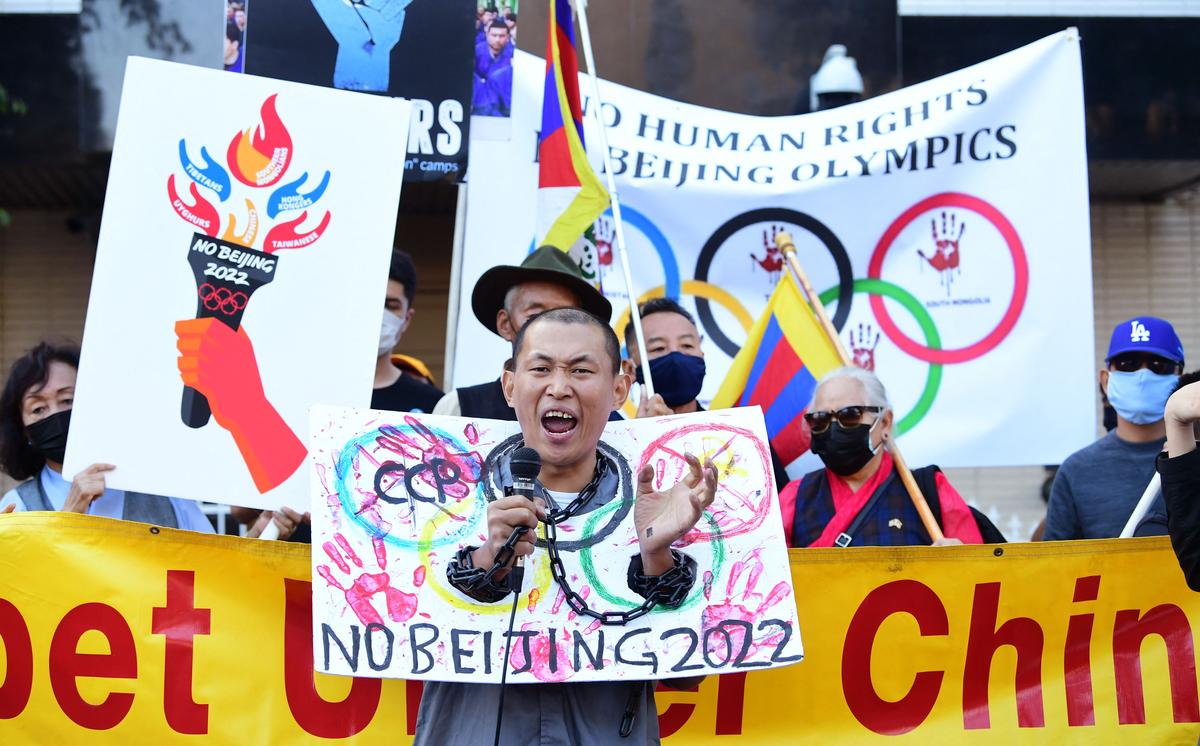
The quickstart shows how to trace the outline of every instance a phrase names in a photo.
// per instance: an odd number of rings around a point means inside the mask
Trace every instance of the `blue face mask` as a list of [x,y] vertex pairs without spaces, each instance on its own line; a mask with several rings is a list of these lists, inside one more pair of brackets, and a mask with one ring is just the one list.
[[1145,368],[1131,372],[1109,371],[1106,393],[1108,400],[1119,416],[1129,422],[1140,425],[1151,424],[1164,419],[1165,404],[1177,385],[1178,376],[1171,374],[1156,374]]
[[[704,357],[688,355],[678,351],[650,360],[650,369],[656,393],[662,396],[665,403],[668,407],[674,408],[694,401],[700,392],[706,372]],[[637,366],[636,379],[638,383],[644,383],[642,367]]]

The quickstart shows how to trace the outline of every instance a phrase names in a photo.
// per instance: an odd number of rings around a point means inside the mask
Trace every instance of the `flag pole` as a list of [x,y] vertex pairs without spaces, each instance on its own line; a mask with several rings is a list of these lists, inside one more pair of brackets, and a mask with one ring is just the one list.
[[606,131],[601,114],[601,99],[586,12],[587,0],[575,0],[592,96],[591,111],[599,134],[608,189],[613,213],[617,251],[630,304],[630,321],[633,325],[643,375],[646,398],[654,396],[654,389],[638,304],[627,255],[620,200],[614,175]]
[[1138,526],[1144,518],[1152,505],[1161,494],[1161,477],[1156,471],[1135,507],[1131,515],[1118,538],[1132,538]]
[[[852,360],[845,348],[838,333],[818,296],[814,291],[805,273],[796,256],[796,248],[789,232],[779,232],[776,236],[776,244],[785,257],[792,272],[802,289],[827,336],[835,348],[843,365],[853,365]],[[890,439],[886,445],[892,456],[896,469],[925,528],[933,541],[942,540],[944,536],[900,451],[895,439]]]

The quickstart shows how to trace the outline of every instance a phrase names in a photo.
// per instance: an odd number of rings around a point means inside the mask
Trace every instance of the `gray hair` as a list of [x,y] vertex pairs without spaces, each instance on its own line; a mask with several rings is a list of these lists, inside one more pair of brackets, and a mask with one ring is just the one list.
[[854,366],[844,366],[835,369],[823,376],[818,383],[817,389],[834,379],[849,378],[858,381],[864,390],[865,398],[865,405],[882,407],[891,409],[886,390],[879,378],[873,372]]
[[518,284],[512,286],[506,291],[503,302],[503,308],[511,317],[513,304],[520,285]]

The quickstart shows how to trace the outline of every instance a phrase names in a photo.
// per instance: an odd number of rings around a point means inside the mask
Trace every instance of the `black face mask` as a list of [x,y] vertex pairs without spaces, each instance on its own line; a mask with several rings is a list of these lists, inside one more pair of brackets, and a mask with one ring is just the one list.
[[35,423],[28,425],[26,429],[31,447],[38,453],[50,461],[60,464],[64,461],[70,420],[71,410],[65,410],[49,416]]
[[[675,351],[651,360],[649,365],[656,393],[661,395],[667,407],[674,408],[694,401],[701,391],[706,371],[705,358]],[[644,385],[643,367],[639,365],[636,369],[636,381]]]
[[879,420],[870,425],[860,424],[845,429],[835,419],[823,433],[813,433],[811,440],[811,451],[820,457],[826,467],[840,476],[849,476],[861,470],[873,457],[878,448],[873,449],[870,445],[871,431]]

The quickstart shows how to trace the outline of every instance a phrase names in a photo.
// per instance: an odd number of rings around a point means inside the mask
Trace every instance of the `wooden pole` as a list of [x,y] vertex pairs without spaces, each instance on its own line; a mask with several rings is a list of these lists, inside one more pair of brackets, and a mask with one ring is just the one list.
[[[784,255],[795,278],[800,285],[825,333],[835,348],[843,365],[852,365],[852,360],[844,346],[818,295],[814,291],[805,273],[796,256],[797,251],[789,232],[779,232],[775,238],[776,244]],[[886,445],[893,458],[895,468],[919,515],[926,530],[934,542],[941,540],[944,536],[933,515],[894,439],[889,439]]]

